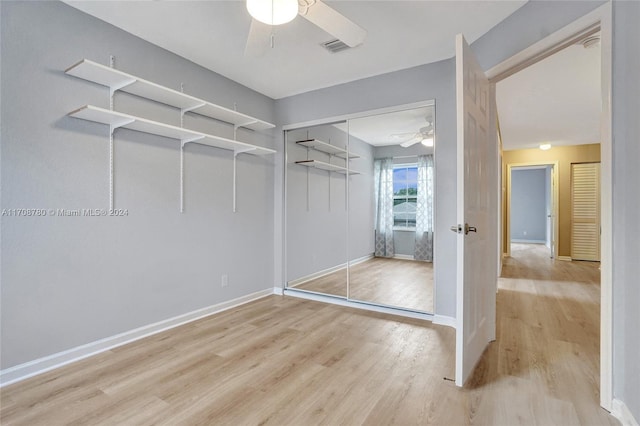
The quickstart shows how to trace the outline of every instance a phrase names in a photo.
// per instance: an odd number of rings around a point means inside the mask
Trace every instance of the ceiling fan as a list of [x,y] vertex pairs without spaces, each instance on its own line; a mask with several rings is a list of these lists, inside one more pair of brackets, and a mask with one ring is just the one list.
[[404,133],[391,135],[394,139],[407,139],[399,144],[405,148],[409,147],[419,142],[423,143],[423,145],[430,147],[434,145],[434,136],[433,123],[427,120],[427,126],[420,128],[418,132],[414,133]]
[[258,54],[265,51],[268,46],[273,47],[274,39],[274,26],[287,23],[299,15],[331,35],[349,47],[355,47],[363,43],[367,34],[365,30],[320,0],[247,0],[247,9],[252,16],[252,20],[245,49],[245,55]]

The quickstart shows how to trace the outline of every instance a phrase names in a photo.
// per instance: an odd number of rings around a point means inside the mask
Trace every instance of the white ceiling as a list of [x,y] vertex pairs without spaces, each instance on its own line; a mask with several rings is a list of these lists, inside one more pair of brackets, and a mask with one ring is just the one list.
[[[362,0],[325,2],[368,31],[365,44],[337,54],[328,53],[320,44],[334,38],[300,16],[289,23],[275,28],[275,47],[258,54],[244,55],[251,19],[246,10],[244,0],[226,1],[66,1],[70,5],[275,99],[380,74],[449,58],[454,55],[454,35],[462,32],[471,43],[523,5],[525,1],[370,1]],[[581,46],[572,46],[504,80],[497,85],[497,101],[505,149],[532,148],[546,141],[556,145],[598,142],[600,102],[599,75],[600,48],[585,49]],[[360,120],[351,124],[351,133],[373,145],[385,145],[403,142],[391,140],[393,134],[416,132],[427,124],[423,114],[404,113]]]
[[68,4],[242,84],[275,99],[376,75],[449,58],[454,55],[454,36],[462,31],[469,42],[473,42],[524,4],[524,1],[325,1],[332,7],[368,31],[364,45],[339,53],[331,54],[319,45],[334,38],[298,15],[291,23],[275,27],[275,48],[266,50],[262,55],[243,55],[251,21],[243,0],[229,1],[76,1],[69,0]]
[[[423,107],[362,117],[349,120],[348,127],[349,134],[371,145],[376,146],[396,145],[414,138],[420,129],[427,126],[427,121],[433,121],[433,106]],[[342,127],[346,132],[346,124]]]
[[496,87],[496,96],[501,130],[505,150],[535,148],[544,143],[551,143],[552,146],[586,144],[599,142],[601,102],[600,83],[600,46],[585,49],[582,45],[573,45],[523,70],[498,83]]

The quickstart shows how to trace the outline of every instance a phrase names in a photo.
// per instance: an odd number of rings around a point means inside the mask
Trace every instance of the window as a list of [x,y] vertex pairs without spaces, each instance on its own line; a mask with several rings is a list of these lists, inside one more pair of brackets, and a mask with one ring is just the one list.
[[417,176],[418,178],[417,164],[394,165],[393,176],[394,204],[393,205],[394,227],[409,228],[415,228],[416,224],[417,188]]

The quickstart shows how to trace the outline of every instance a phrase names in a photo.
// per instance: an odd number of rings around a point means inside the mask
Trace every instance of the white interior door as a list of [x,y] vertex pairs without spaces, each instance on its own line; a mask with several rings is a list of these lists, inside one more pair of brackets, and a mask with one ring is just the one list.
[[547,201],[547,235],[546,239],[548,243],[547,245],[550,250],[550,257],[555,259],[555,248],[554,229],[555,225],[554,208],[554,195],[555,191],[554,172],[553,166],[547,166],[545,173],[545,180],[550,184],[545,188]]
[[498,232],[494,219],[497,212],[497,183],[497,140],[490,133],[489,82],[463,37],[460,33],[456,38],[457,143],[457,263],[456,385],[463,386],[490,341],[495,339],[495,298],[497,278],[497,251],[494,246]]

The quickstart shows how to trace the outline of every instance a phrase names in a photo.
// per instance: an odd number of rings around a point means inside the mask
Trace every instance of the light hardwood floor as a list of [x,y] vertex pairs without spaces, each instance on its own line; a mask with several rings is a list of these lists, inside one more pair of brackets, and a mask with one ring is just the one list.
[[[498,296],[498,341],[490,345],[466,388],[458,389],[450,380],[454,373],[455,330],[419,321],[287,297],[272,296],[133,343],[1,389],[0,424],[4,425],[126,425],[149,424],[184,425],[349,425],[368,424],[505,425],[528,424],[551,425],[602,425],[618,423],[598,406],[598,264],[557,262],[542,258],[521,257],[508,259]],[[548,277],[539,278],[541,268],[549,267]]]
[[[429,262],[384,258],[375,258],[352,266],[349,273],[349,297],[354,300],[369,302],[426,312],[433,312],[433,264]],[[347,273],[346,268],[322,277],[297,285],[295,288],[343,297],[347,297]]]

